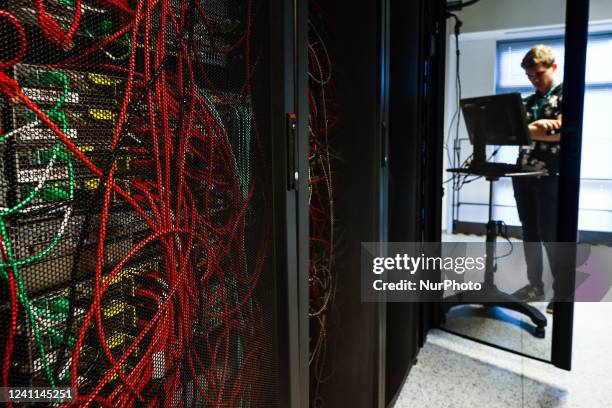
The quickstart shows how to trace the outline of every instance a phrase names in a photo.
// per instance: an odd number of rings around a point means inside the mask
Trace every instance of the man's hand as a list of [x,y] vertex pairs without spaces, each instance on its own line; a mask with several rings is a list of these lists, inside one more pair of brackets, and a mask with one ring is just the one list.
[[561,116],[557,119],[541,119],[533,122],[528,125],[531,135],[532,140],[541,141],[555,142],[560,140],[560,136],[558,133],[553,135],[548,135],[547,132],[560,129],[562,125]]
[[548,131],[555,129],[560,129],[561,127],[561,122],[560,120],[552,119],[541,119],[531,123],[532,126],[533,124],[536,128],[544,130],[545,132]]

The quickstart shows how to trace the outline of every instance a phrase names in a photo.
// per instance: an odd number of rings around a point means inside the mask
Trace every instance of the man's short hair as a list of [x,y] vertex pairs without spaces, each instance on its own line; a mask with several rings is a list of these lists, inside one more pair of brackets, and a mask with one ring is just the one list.
[[531,48],[522,59],[521,66],[524,69],[532,68],[537,65],[540,64],[547,68],[551,67],[555,62],[556,56],[554,50],[550,47],[542,44],[538,44]]

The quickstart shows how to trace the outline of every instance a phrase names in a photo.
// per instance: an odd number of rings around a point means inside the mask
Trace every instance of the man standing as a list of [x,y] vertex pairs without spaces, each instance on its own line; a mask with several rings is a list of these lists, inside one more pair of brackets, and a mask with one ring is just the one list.
[[[514,293],[517,298],[528,302],[542,300],[544,295],[542,276],[543,269],[542,246],[543,242],[554,277],[557,269],[554,264],[553,247],[549,243],[556,240],[558,178],[559,165],[560,135],[557,130],[561,128],[562,120],[561,110],[562,98],[562,84],[556,82],[555,75],[557,68],[554,51],[550,47],[543,45],[536,45],[524,56],[521,65],[536,91],[525,100],[527,122],[533,143],[520,149],[518,164],[533,166],[544,171],[545,175],[538,177],[513,177],[513,186],[518,212],[522,225],[525,252],[529,284]],[[548,306],[547,311],[552,312],[552,305]]]

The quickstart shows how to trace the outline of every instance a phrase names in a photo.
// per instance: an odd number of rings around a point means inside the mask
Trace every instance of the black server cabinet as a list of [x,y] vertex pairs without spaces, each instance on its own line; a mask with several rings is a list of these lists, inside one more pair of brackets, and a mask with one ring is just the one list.
[[[389,242],[440,242],[440,231],[441,207],[443,118],[445,57],[445,1],[408,1],[390,0],[390,17],[389,140],[390,191],[389,196]],[[388,303],[387,308],[386,331],[386,406],[393,405],[424,341],[429,328],[436,326],[436,303]]]
[[[326,85],[327,118],[331,128],[329,132],[329,147],[332,152],[331,173],[333,180],[333,194],[335,241],[332,269],[333,300],[324,311],[325,326],[319,322],[322,302],[318,302],[318,279],[312,271],[318,269],[316,265],[311,268],[310,283],[309,355],[314,362],[310,364],[309,389],[309,406],[342,407],[381,407],[384,403],[384,304],[362,302],[360,286],[360,256],[361,242],[385,241],[384,228],[385,160],[384,149],[385,139],[384,118],[386,114],[385,93],[385,31],[386,1],[357,1],[317,0],[309,2],[309,66],[311,71],[309,78],[311,127],[321,126],[323,104],[317,69],[322,64],[326,74],[331,71],[331,83]],[[314,195],[310,205],[316,206],[314,197],[320,184],[316,184],[321,173],[311,161],[310,194]],[[320,207],[311,208],[311,234],[318,232]],[[322,356],[312,354],[324,329],[325,351]],[[321,141],[310,135],[310,155],[315,158]],[[316,250],[310,252],[311,262],[316,261],[318,254]],[[312,237],[311,244],[318,242],[318,237]],[[309,208],[303,206],[299,212],[307,212]],[[323,368],[320,372],[315,364],[321,364]]]
[[296,219],[296,188],[287,169],[295,163],[294,141],[305,132],[302,118],[293,132],[288,125],[288,115],[297,112],[295,4],[280,0],[214,0],[203,2],[172,0],[4,0],[0,2],[0,294],[1,386],[71,387],[73,403],[78,406],[299,406],[298,278]]
[[[383,0],[370,2],[324,1],[309,1],[311,23],[322,20],[327,29],[326,50],[330,57],[333,76],[334,102],[339,112],[332,147],[336,156],[334,200],[338,234],[342,240],[336,252],[335,269],[336,299],[327,316],[327,362],[331,374],[320,384],[310,368],[310,406],[337,406],[380,407],[392,405],[430,327],[434,324],[434,304],[378,304],[361,302],[359,287],[359,242],[380,241],[383,250],[385,241],[440,241],[440,227],[427,222],[441,212],[438,192],[433,186],[441,186],[442,151],[436,151],[442,138],[443,82],[436,81],[444,74],[445,2]],[[318,327],[311,323],[308,341],[313,342]],[[315,47],[320,40],[321,32],[314,37]]]

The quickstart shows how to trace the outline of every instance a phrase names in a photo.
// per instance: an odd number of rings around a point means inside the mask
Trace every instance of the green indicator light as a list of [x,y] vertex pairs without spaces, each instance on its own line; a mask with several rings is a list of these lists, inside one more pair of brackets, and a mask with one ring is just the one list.
[[108,20],[102,20],[98,25],[100,32],[104,34],[111,33],[114,27],[114,25],[112,21]]
[[[63,332],[57,330],[50,327],[49,326],[48,331],[48,332],[50,336],[51,344],[53,348],[57,348],[61,346],[63,342],[64,335]],[[76,338],[73,336],[68,336],[68,341],[67,343],[69,347],[73,348],[76,344]]]
[[54,201],[69,200],[70,196],[69,192],[58,187],[54,186],[54,187],[45,188],[41,193],[43,199],[47,201]]

